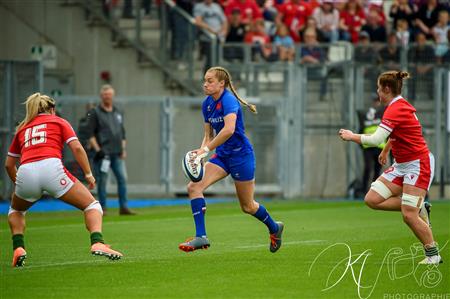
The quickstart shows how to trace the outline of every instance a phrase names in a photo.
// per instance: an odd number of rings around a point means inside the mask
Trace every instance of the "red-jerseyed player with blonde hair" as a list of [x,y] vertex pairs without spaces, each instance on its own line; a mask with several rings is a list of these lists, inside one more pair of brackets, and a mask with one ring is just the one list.
[[376,132],[370,135],[354,134],[351,130],[340,129],[339,134],[344,141],[351,141],[369,146],[376,146],[389,138],[388,142],[379,157],[379,162],[385,165],[390,149],[396,162],[380,176],[372,185],[365,197],[365,203],[373,209],[402,212],[403,219],[423,245],[426,257],[419,264],[438,264],[442,262],[437,246],[434,241],[428,217],[423,206],[425,197],[433,179],[434,173],[434,158],[428,148],[422,133],[422,127],[416,115],[416,109],[405,99],[400,95],[404,79],[409,78],[409,73],[400,71],[389,71],[381,74],[378,78],[378,87],[377,92],[382,103],[387,106],[380,124]]
[[[23,235],[25,228],[25,212],[41,197],[44,190],[51,195],[84,211],[86,227],[90,233],[91,243],[91,254],[102,255],[114,260],[122,257],[121,253],[113,250],[104,244],[102,233],[102,208],[85,186],[74,178],[64,167],[61,160],[64,143],[68,145],[84,173],[90,189],[95,188],[95,180],[91,172],[87,156],[70,124],[65,120],[55,115],[55,101],[48,96],[35,93],[26,99],[26,117],[18,126],[5,163],[6,170],[10,178],[16,184],[8,215],[8,219],[12,235],[14,253],[12,267],[23,267],[26,254]],[[16,165],[20,158],[20,165],[17,170]]]

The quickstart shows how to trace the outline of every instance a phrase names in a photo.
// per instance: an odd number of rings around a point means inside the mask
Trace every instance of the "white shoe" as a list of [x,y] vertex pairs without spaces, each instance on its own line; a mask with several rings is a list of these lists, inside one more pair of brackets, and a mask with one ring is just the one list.
[[443,262],[441,256],[439,255],[435,255],[433,256],[428,256],[420,262],[419,263],[419,264],[430,265],[435,265],[439,264]]

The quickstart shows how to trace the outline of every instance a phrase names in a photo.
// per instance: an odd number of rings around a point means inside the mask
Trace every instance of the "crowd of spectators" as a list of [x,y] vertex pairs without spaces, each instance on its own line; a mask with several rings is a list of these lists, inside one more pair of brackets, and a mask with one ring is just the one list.
[[[227,46],[227,43],[244,43],[252,45],[252,57],[268,61],[293,61],[296,55],[295,44],[310,47],[311,43],[306,36],[306,31],[315,36],[313,43],[322,44],[331,44],[341,41],[346,41],[355,45],[355,59],[368,62],[374,59],[387,63],[399,62],[398,47],[410,46],[408,57],[430,60],[439,63],[450,63],[450,52],[448,46],[450,31],[449,18],[450,6],[447,1],[431,0],[395,0],[391,2],[387,16],[382,1],[375,0],[226,0],[193,2],[193,0],[175,0],[182,5],[189,1],[195,9],[189,11],[198,22],[199,26],[218,36],[220,41],[225,42],[224,59],[242,59],[243,53],[239,47]],[[422,42],[425,37],[426,54],[417,54],[423,47]],[[304,51],[298,51],[300,61],[305,61],[301,56]],[[204,9],[213,5],[215,9]],[[371,49],[356,50],[360,47]]]

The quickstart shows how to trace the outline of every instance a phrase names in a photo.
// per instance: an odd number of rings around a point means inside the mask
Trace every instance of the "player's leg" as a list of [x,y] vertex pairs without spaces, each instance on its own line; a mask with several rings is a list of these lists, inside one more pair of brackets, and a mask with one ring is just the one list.
[[407,224],[424,246],[426,258],[420,263],[429,264],[438,264],[441,260],[438,249],[434,241],[431,229],[427,223],[419,217],[419,211],[423,204],[427,191],[418,187],[408,184],[404,184],[402,200],[402,213],[404,222]]
[[58,196],[60,199],[69,204],[76,207],[84,212],[85,222],[87,230],[90,232],[91,246],[91,253],[97,255],[102,255],[114,260],[119,259],[123,256],[121,253],[110,248],[106,245],[104,243],[102,232],[102,216],[103,212],[100,204],[83,184],[78,181],[75,181],[70,189],[62,195]]
[[285,225],[281,222],[275,222],[263,205],[258,203],[254,200],[255,180],[254,181],[255,173],[255,162],[254,153],[247,154],[249,155],[230,158],[230,172],[235,182],[236,191],[242,211],[253,216],[266,225],[269,231],[271,243],[270,244],[270,251],[275,252],[281,247],[281,238],[283,231]]
[[187,252],[209,247],[210,245],[209,240],[207,239],[205,222],[206,204],[203,193],[209,186],[222,179],[228,175],[228,172],[223,168],[226,168],[219,158],[211,158],[210,162],[205,163],[205,173],[203,179],[199,182],[190,182],[187,187],[189,197],[196,230],[196,234],[194,238],[190,238],[185,242],[179,244],[179,249]]
[[284,228],[284,224],[281,222],[275,222],[270,215],[264,206],[255,201],[254,196],[255,182],[254,179],[249,181],[241,181],[235,180],[235,185],[236,191],[242,211],[253,216],[266,225],[269,231],[270,237],[270,245],[269,247],[271,252],[275,252],[281,247],[282,239],[281,239]]
[[401,211],[401,200],[402,188],[398,183],[394,183],[388,180],[384,177],[380,176],[376,181],[371,184],[371,187],[365,197],[365,201],[366,205],[373,209],[379,210],[392,211]]
[[101,205],[104,212],[106,212],[107,205],[106,200],[107,199],[106,186],[108,178],[108,172],[103,172],[101,169],[102,161],[104,160],[95,160],[95,158],[93,163],[94,169],[94,174],[96,179],[97,189],[97,194],[99,202]]
[[25,212],[35,203],[23,199],[13,193],[11,204],[8,214],[8,221],[12,236],[13,246],[13,256],[12,267],[20,267],[24,265],[24,260],[26,259],[26,255],[24,239],[25,225]]

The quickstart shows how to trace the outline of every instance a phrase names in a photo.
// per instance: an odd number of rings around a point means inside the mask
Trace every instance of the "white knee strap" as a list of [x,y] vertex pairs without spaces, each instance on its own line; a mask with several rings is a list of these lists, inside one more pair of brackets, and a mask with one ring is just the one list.
[[8,216],[12,214],[13,213],[17,213],[15,212],[20,213],[22,213],[20,214],[25,215],[26,213],[26,211],[20,211],[13,209],[11,206],[9,207]]
[[103,211],[101,206],[99,202],[96,200],[92,202],[89,206],[84,209],[84,212],[86,212],[86,211],[94,209],[97,210],[103,215]]
[[381,196],[385,199],[386,199],[390,198],[393,194],[391,190],[381,181],[379,180],[377,180],[371,184],[371,189],[378,193]]
[[404,193],[403,192],[402,199],[402,205],[406,205],[420,209],[422,207],[424,200],[424,198],[420,196],[416,196]]

